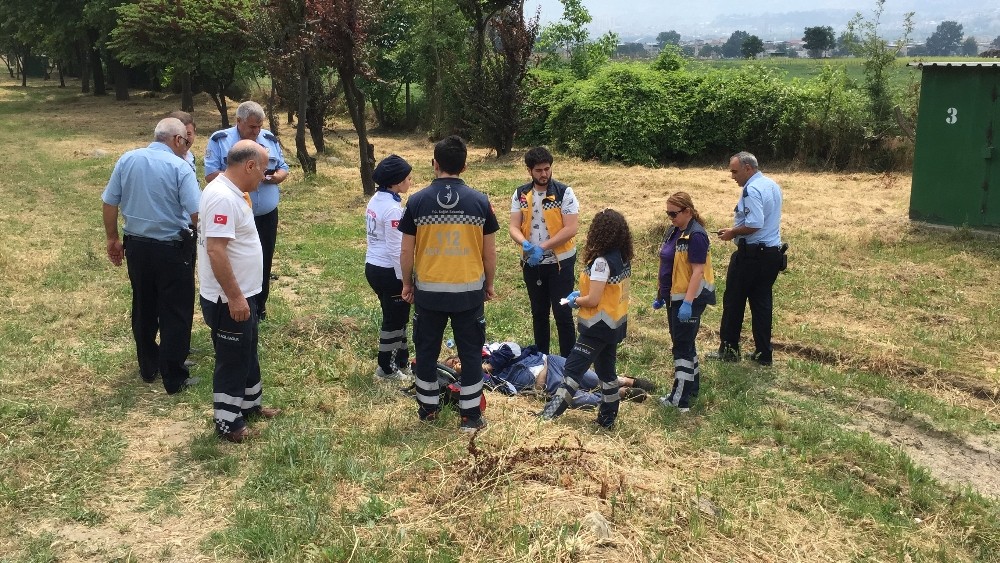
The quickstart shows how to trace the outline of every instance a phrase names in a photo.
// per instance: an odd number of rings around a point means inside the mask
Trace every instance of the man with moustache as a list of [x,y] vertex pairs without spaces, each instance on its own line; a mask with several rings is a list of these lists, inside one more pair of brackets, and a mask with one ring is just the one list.
[[281,410],[262,406],[261,374],[258,351],[258,302],[253,298],[261,292],[263,277],[263,252],[255,224],[250,194],[264,180],[268,158],[267,151],[254,140],[239,140],[227,153],[227,168],[205,187],[199,212],[204,219],[199,234],[198,248],[199,256],[200,300],[204,318],[210,328],[216,361],[213,378],[214,418],[217,436],[228,441],[240,443],[252,435],[246,421],[253,417],[273,418]]
[[[175,395],[194,382],[184,362],[190,348],[194,293],[194,276],[193,271],[194,239],[188,225],[197,224],[200,193],[194,172],[182,159],[188,148],[185,127],[177,118],[165,118],[158,122],[154,131],[154,142],[147,147],[126,152],[118,161],[102,196],[108,258],[116,267],[126,260],[132,295],[131,321],[141,379],[150,384],[161,374],[166,393]],[[119,239],[118,222],[119,211],[124,218],[123,237]]]
[[741,195],[734,210],[734,226],[717,232],[722,241],[735,240],[738,249],[732,254],[727,272],[720,332],[720,346],[718,351],[707,354],[707,358],[733,362],[740,361],[740,340],[746,305],[749,301],[755,350],[750,359],[762,366],[772,366],[773,286],[780,271],[784,269],[784,253],[788,246],[781,243],[780,228],[783,198],[780,186],[759,171],[757,158],[744,150],[730,157],[730,174],[741,189]]
[[269,285],[278,225],[278,206],[280,194],[279,184],[288,178],[289,168],[283,157],[279,141],[273,133],[262,128],[265,116],[263,108],[257,102],[245,101],[238,106],[236,113],[236,126],[212,134],[206,149],[204,164],[206,181],[210,182],[228,166],[226,154],[240,140],[251,140],[263,146],[268,152],[268,161],[264,176],[257,188],[249,193],[253,205],[254,219],[263,249],[263,281],[262,290],[255,298],[258,302],[257,313],[263,321],[267,315],[266,307],[269,294]]
[[511,200],[509,231],[511,238],[522,247],[522,272],[529,299],[532,318],[534,343],[542,353],[550,353],[549,310],[555,321],[559,343],[559,355],[567,358],[576,341],[575,325],[571,309],[559,304],[559,300],[573,291],[575,280],[574,272],[576,253],[574,238],[578,229],[579,204],[571,187],[556,181],[552,177],[553,156],[545,147],[535,147],[525,153],[525,163],[532,181],[516,189]]

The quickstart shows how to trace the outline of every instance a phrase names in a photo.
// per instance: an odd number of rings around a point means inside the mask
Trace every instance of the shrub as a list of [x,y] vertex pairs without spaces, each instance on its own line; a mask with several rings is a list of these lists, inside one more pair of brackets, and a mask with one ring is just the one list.
[[620,161],[625,163],[651,165],[668,158],[686,156],[684,137],[687,124],[684,112],[686,105],[682,95],[684,76],[669,76],[651,70],[644,65],[626,64],[611,64],[604,67],[591,79],[561,85],[554,90],[546,127],[554,146],[585,158]]
[[706,74],[693,95],[690,109],[692,117],[689,145],[693,153],[715,159],[721,154],[729,155],[740,150],[749,150],[758,156],[776,159],[790,159],[795,153],[801,137],[806,107],[802,93],[782,80],[774,71],[757,65],[748,65],[735,70],[719,70]]

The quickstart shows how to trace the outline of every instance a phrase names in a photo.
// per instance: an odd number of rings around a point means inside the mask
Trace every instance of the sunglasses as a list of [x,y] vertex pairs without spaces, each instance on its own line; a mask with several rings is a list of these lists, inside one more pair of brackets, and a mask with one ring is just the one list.
[[682,208],[681,210],[677,211],[666,211],[666,214],[672,219],[676,218],[679,214],[684,212],[687,208]]
[[184,145],[189,147],[191,144],[190,140],[188,140],[186,136],[182,135],[176,135],[176,137],[179,137],[184,144]]

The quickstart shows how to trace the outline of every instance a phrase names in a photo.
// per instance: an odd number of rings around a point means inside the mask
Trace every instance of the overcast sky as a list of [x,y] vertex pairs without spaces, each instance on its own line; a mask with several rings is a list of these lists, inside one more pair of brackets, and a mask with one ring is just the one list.
[[[662,0],[582,0],[593,19],[590,31],[598,34],[611,30],[620,34],[641,35],[674,29],[682,34],[703,36],[743,29],[763,35],[801,34],[803,25],[829,25],[840,31],[855,12],[870,14],[875,7],[875,0],[768,0],[764,2],[751,2],[731,0],[706,0],[684,1]],[[984,35],[995,30],[1000,34],[1000,2],[992,0],[887,0],[883,20],[887,27],[898,27],[905,12],[916,11],[917,35],[928,29],[932,31],[941,20],[953,20],[963,24],[967,35],[977,32]],[[526,0],[525,10],[529,15],[540,5],[543,24],[554,21],[562,17],[562,4],[557,0]]]

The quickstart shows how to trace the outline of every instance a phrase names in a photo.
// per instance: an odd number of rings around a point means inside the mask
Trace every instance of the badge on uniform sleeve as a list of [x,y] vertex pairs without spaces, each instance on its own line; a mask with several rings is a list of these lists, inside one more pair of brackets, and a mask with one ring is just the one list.
[[605,271],[606,263],[602,261],[601,262],[597,262],[594,266],[594,271],[597,272],[603,273]]
[[398,228],[400,221],[398,220],[392,220],[391,223],[391,228]]
[[226,225],[228,221],[228,217],[225,215],[220,214],[216,214],[214,217],[214,224]]

